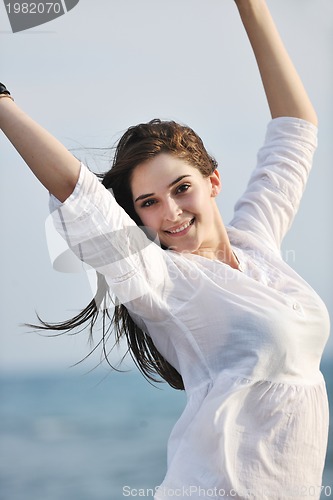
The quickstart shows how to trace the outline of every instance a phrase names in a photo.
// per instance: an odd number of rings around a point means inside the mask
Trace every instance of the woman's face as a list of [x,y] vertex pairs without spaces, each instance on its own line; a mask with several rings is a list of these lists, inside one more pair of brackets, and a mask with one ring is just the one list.
[[201,253],[214,248],[218,245],[219,234],[218,229],[221,222],[215,201],[215,197],[220,189],[219,175],[217,171],[208,177],[203,177],[200,171],[185,161],[167,153],[161,153],[152,159],[139,164],[132,172],[131,185],[134,207],[143,224],[157,232],[161,243],[173,250],[179,252]]

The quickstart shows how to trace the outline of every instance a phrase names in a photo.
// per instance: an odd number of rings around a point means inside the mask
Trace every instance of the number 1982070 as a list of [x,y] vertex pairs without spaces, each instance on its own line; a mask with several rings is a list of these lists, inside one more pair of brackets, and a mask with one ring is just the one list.
[[61,3],[57,2],[33,3],[23,2],[25,3],[19,3],[17,2],[13,4],[8,3],[6,6],[8,14],[51,14],[49,13],[60,14],[63,9]]

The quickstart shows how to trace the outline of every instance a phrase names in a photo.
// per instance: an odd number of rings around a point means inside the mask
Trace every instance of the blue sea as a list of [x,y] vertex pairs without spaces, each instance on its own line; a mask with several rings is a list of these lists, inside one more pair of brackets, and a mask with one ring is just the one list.
[[[152,498],[151,490],[161,483],[166,470],[166,445],[169,433],[185,405],[185,396],[182,392],[173,390],[165,384],[159,384],[156,390],[134,370],[126,373],[111,372],[106,376],[100,372],[81,375],[71,368],[66,374],[20,375],[0,375],[0,500],[120,500],[129,496]],[[323,482],[327,487],[322,497],[328,499],[331,487],[333,493],[333,436],[332,426]],[[327,365],[322,367],[327,380],[330,401],[333,402],[333,369]]]

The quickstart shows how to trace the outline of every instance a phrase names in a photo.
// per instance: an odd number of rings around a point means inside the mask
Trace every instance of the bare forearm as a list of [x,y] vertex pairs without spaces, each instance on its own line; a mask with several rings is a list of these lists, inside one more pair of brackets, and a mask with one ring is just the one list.
[[317,125],[317,117],[315,111],[299,76],[283,44],[265,1],[266,0],[235,0],[244,26],[253,49],[258,65],[271,113],[273,118],[281,116],[291,116],[304,119]]
[[42,184],[61,201],[64,201],[72,192],[79,176],[80,164],[78,160],[56,139],[49,133],[35,122],[28,116],[9,98],[0,98],[0,127],[13,145]]

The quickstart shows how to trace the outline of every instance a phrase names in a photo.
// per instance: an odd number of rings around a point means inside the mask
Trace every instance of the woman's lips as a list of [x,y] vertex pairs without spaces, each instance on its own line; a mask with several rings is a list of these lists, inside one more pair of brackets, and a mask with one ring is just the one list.
[[191,220],[181,225],[177,228],[172,230],[165,230],[165,232],[169,235],[173,237],[178,236],[182,236],[187,233],[192,225],[193,225],[195,218],[192,218]]

